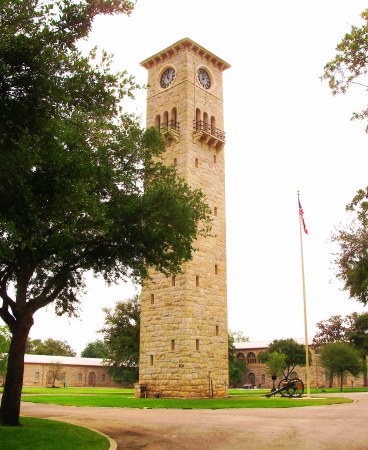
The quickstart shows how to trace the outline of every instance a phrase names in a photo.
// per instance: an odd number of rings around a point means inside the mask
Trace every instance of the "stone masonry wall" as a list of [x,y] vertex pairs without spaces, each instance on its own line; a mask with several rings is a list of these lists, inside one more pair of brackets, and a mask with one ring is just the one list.
[[[222,82],[222,72],[200,55],[187,48],[183,48],[149,68],[148,82],[151,87],[148,92],[147,113],[147,126],[154,126],[157,117],[176,108],[180,131],[177,141],[168,144],[164,157],[164,163],[176,166],[178,172],[192,187],[199,188],[206,194],[208,204],[211,208],[213,221],[212,236],[205,238],[201,237],[194,244],[197,249],[191,261],[184,264],[181,273],[174,278],[152,271],[152,281],[142,288],[141,338],[140,359],[140,384],[144,385],[148,396],[159,395],[163,397],[193,397],[226,396],[228,385],[226,266],[224,175],[224,150],[212,147],[194,138],[193,122],[196,108],[216,118],[216,127],[223,127]],[[209,92],[205,92],[196,79],[197,68],[203,66],[211,72],[214,88]],[[176,78],[172,86],[165,90],[161,89],[158,82],[161,73],[169,66],[175,68]]]
[[[61,365],[61,373],[66,375],[62,380],[56,380],[55,384],[58,388],[63,386],[72,387],[95,386],[102,387],[115,387],[122,386],[113,382],[112,378],[108,373],[106,367],[81,366],[67,365]],[[43,364],[25,363],[23,383],[24,386],[45,387],[50,386],[50,375],[49,371],[53,370],[51,365],[47,364]]]

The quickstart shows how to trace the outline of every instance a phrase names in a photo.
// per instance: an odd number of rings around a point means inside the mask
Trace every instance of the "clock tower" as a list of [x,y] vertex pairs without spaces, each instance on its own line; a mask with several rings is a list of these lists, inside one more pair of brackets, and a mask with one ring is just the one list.
[[151,281],[142,287],[141,335],[140,340],[140,377],[136,395],[191,398],[227,396],[228,382],[228,345],[226,279],[226,248],[224,174],[224,150],[225,138],[223,116],[223,105],[222,72],[231,66],[187,37],[140,63],[148,72],[147,127],[155,126],[162,132],[167,144],[163,159],[165,164],[175,166],[179,176],[185,179],[191,186],[202,190],[211,209],[213,219],[211,236],[198,238],[193,259],[183,264],[181,273],[174,277],[167,277],[159,272],[151,271]]

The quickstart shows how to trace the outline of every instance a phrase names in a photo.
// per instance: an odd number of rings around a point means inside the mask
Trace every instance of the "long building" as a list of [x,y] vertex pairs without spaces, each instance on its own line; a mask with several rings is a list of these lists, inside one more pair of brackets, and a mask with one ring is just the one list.
[[[270,375],[267,371],[266,364],[260,362],[260,354],[266,350],[271,341],[255,341],[251,342],[243,342],[235,344],[236,352],[236,359],[245,361],[247,369],[240,384],[246,387],[271,388],[273,383]],[[311,353],[310,375],[311,387],[316,388],[328,387],[330,384],[330,374],[319,364],[319,356],[314,350],[311,338],[308,343],[309,349]],[[346,375],[343,380],[344,387],[364,387],[364,382],[363,375],[354,376]],[[299,378],[304,382],[306,381],[306,374],[305,367],[297,366],[291,376]],[[332,387],[340,387],[340,378],[334,377]],[[304,339],[294,339],[300,344],[304,344]]]
[[34,355],[26,354],[24,360],[24,372],[23,385],[37,387],[50,387],[54,384],[58,387],[117,387],[122,385],[114,383],[111,377],[108,373],[108,367],[103,365],[103,359],[95,358],[70,357],[64,356]]

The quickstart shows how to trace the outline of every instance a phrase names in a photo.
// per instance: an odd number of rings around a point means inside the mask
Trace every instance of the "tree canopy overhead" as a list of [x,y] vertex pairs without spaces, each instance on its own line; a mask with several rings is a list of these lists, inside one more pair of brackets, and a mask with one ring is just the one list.
[[[362,26],[357,26],[353,25],[350,32],[346,33],[343,39],[336,47],[336,56],[324,66],[324,73],[321,78],[327,80],[333,95],[340,94],[345,94],[351,86],[356,85],[368,89],[367,75],[368,69],[368,8],[360,14],[363,21]],[[368,117],[368,106],[358,113],[354,112],[352,116],[352,120],[366,120]],[[365,129],[368,133],[368,124]]]
[[87,37],[97,14],[131,13],[133,2],[120,0],[64,0],[47,2],[35,0],[5,0],[0,3],[0,299],[0,316],[9,327],[12,334],[7,375],[0,413],[0,421],[9,424],[18,424],[23,370],[23,357],[34,312],[52,302],[59,314],[75,312],[80,294],[84,288],[84,273],[89,270],[103,275],[107,283],[130,277],[141,279],[146,277],[150,266],[167,274],[179,272],[182,262],[190,259],[194,250],[192,243],[200,233],[206,234],[210,221],[209,210],[200,191],[191,189],[183,180],[178,179],[173,168],[165,167],[159,159],[165,145],[156,129],[143,130],[135,116],[124,114],[120,101],[127,95],[131,97],[138,86],[125,72],[111,73],[111,58],[103,52],[99,59],[96,49],[84,56],[77,48],[80,39]]

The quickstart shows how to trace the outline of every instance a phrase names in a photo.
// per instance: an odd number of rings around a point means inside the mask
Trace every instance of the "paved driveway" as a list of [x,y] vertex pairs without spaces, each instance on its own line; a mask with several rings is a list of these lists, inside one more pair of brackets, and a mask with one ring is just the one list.
[[282,409],[240,409],[218,410],[168,410],[72,407],[26,403],[22,403],[21,414],[30,416],[57,419],[94,428],[112,437],[117,442],[119,450],[144,449],[176,449],[206,450],[245,449],[274,449],[313,450],[317,449],[346,450],[368,450],[368,393],[343,394],[355,400],[353,404]]

